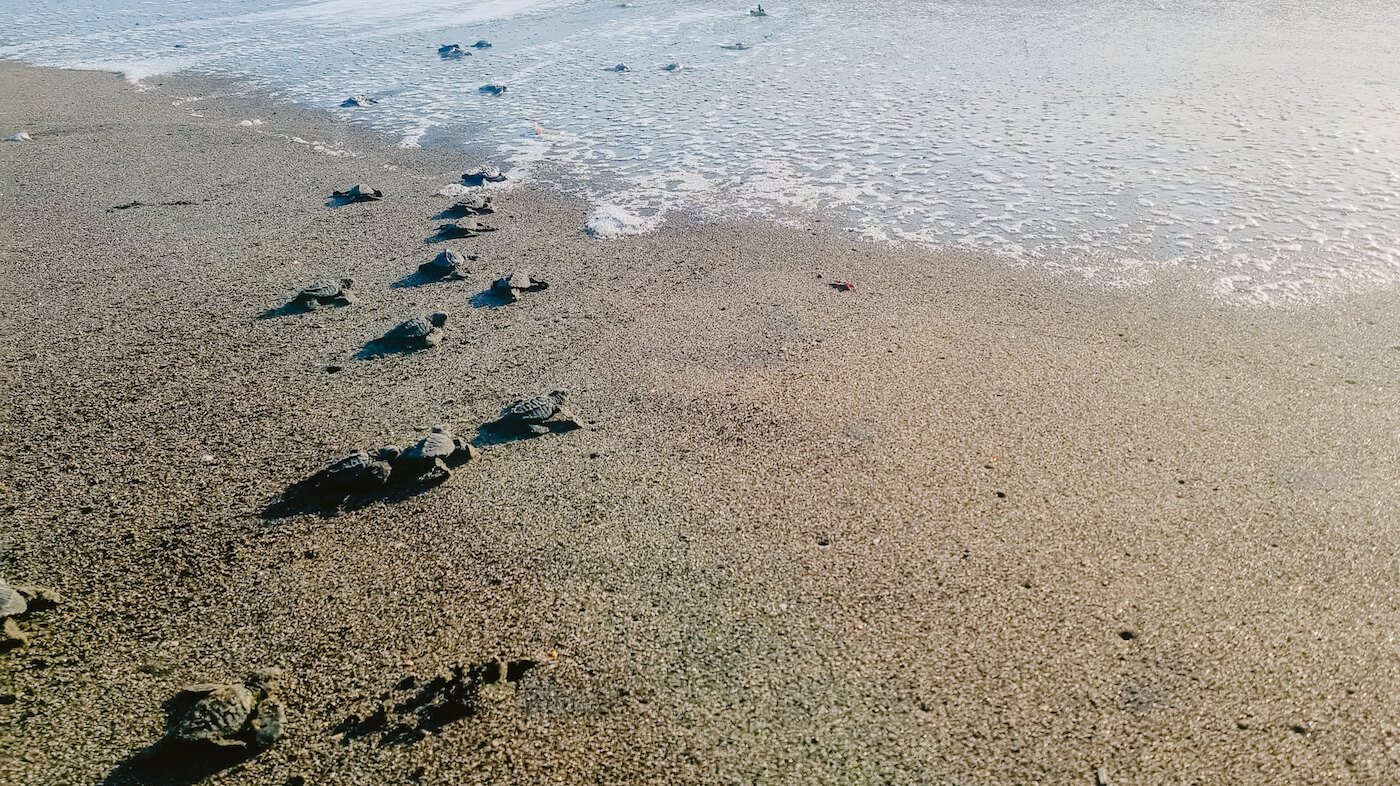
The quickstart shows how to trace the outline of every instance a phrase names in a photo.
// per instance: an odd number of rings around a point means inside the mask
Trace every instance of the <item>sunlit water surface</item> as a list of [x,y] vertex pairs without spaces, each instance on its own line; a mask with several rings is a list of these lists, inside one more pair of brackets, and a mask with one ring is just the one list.
[[[1144,282],[1164,264],[1187,269],[1232,301],[1285,303],[1400,279],[1400,56],[1400,11],[1388,0],[1190,0],[1156,3],[1127,0],[978,0],[773,3],[761,19],[741,4],[702,0],[639,0],[625,4],[566,0],[9,0],[0,21],[0,56],[37,63],[118,70],[133,80],[183,69],[249,79],[280,96],[339,111],[408,145],[453,145],[500,162],[516,181],[534,179],[587,198],[597,207],[587,227],[601,237],[648,231],[668,222],[740,218],[821,224],[876,240],[969,246],[1112,283]],[[493,42],[458,61],[437,57],[439,44]],[[335,109],[346,96],[363,93],[380,101],[364,109]],[[485,82],[509,86],[499,98],[478,92]]]

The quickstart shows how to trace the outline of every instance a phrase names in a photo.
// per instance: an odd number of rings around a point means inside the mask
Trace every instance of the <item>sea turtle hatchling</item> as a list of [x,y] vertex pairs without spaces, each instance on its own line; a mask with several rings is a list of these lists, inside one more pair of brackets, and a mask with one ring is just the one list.
[[549,393],[518,401],[506,407],[502,412],[499,422],[509,427],[520,428],[535,434],[548,434],[551,430],[546,423],[555,423],[581,429],[582,425],[563,405],[568,395],[567,391],[558,389]]
[[197,744],[258,750],[268,747],[282,735],[286,712],[277,696],[283,676],[281,669],[271,668],[255,672],[242,685],[226,684],[198,684],[183,689],[170,701],[167,740],[171,743],[188,745]]
[[507,91],[507,86],[493,83],[484,85],[479,88],[480,93],[496,96],[500,96]]
[[451,472],[448,462],[452,460],[469,460],[476,457],[476,449],[466,439],[453,434],[448,426],[439,424],[433,427],[429,433],[405,450],[394,463],[401,476],[441,481],[450,478]]
[[391,461],[399,456],[397,447],[386,445],[371,451],[357,450],[322,467],[309,479],[309,488],[322,497],[342,498],[353,492],[377,488],[387,482],[391,472]]
[[339,306],[348,305],[357,301],[352,289],[355,283],[350,277],[337,280],[326,280],[315,283],[300,291],[292,300],[292,306],[305,310],[311,310],[323,305],[334,305]]
[[442,341],[443,329],[449,314],[439,311],[429,315],[415,316],[399,324],[384,335],[381,341],[407,349],[424,349],[436,346]]
[[743,51],[752,48],[751,45],[741,42],[734,42],[736,43],[722,45],[720,48],[734,51]]
[[361,108],[377,104],[379,100],[363,95],[358,94],[348,98],[340,104],[341,108]]
[[616,65],[602,70],[613,72],[627,72],[631,70],[629,67],[624,64],[620,63]]
[[365,184],[357,184],[345,191],[336,191],[332,193],[334,197],[345,199],[352,203],[371,201],[377,201],[383,199],[383,193],[379,190]]
[[459,59],[466,56],[471,56],[471,53],[467,51],[458,43],[441,45],[437,50],[440,57],[447,59]]
[[462,176],[462,183],[467,186],[478,186],[488,182],[501,182],[506,180],[507,176],[496,166],[488,164],[477,169],[466,172]]
[[471,45],[473,48],[482,49],[490,48],[493,47],[491,43],[483,39],[478,41]]
[[438,239],[470,238],[482,233],[495,231],[495,227],[490,226],[474,219],[463,219],[458,221],[441,225],[436,228],[435,234]]
[[6,618],[23,615],[28,609],[28,603],[25,597],[19,590],[0,580],[0,618]]
[[472,193],[458,200],[445,212],[449,215],[461,217],[465,216],[490,214],[494,212],[492,205],[492,197],[488,194]]
[[493,283],[492,288],[499,295],[513,302],[518,299],[521,292],[533,292],[547,289],[549,285],[547,281],[535,278],[527,272],[517,271],[508,274]]
[[451,250],[444,250],[431,260],[420,265],[419,272],[426,276],[445,281],[462,279],[466,277],[466,265],[468,261],[475,261],[478,256],[464,254]]
[[678,62],[673,62],[662,67],[662,70],[672,72],[684,70],[684,66]]

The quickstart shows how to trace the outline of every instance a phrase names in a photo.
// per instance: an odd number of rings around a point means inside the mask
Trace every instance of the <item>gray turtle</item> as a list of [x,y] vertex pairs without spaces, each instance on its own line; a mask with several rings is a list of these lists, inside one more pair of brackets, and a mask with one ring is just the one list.
[[389,478],[391,471],[390,461],[398,456],[398,449],[392,446],[384,446],[371,452],[357,449],[349,454],[326,465],[316,472],[310,479],[310,487],[320,495],[328,497],[343,497],[355,491],[372,489],[383,485]]
[[23,615],[28,609],[28,603],[24,595],[17,589],[0,580],[0,618],[6,618]]
[[677,62],[674,62],[662,67],[662,70],[673,72],[685,69],[683,65]]
[[517,271],[508,274],[494,282],[492,286],[493,291],[511,301],[519,300],[519,293],[540,291],[548,288],[548,282],[535,278],[527,272]]
[[605,69],[605,71],[618,72],[627,72],[632,70],[624,64],[620,63],[616,65]]
[[508,406],[502,411],[500,422],[510,427],[523,429],[535,434],[548,434],[551,430],[547,423],[556,423],[581,429],[582,425],[563,405],[568,395],[567,391],[560,389],[546,394],[518,401]]
[[756,17],[765,17],[768,15],[767,13],[760,4],[756,9],[750,10],[749,15]]
[[751,48],[751,45],[741,42],[736,42],[732,44],[721,45],[722,49],[737,51],[743,51]]
[[442,281],[459,280],[466,278],[466,263],[477,259],[477,255],[465,255],[452,250],[444,250],[431,260],[420,265],[419,270],[422,274]]
[[344,108],[362,108],[378,103],[378,100],[362,95],[357,94],[346,99],[340,106]]
[[452,474],[447,462],[454,459],[468,460],[476,457],[476,449],[466,440],[453,434],[447,425],[438,425],[433,427],[429,433],[405,450],[398,458],[395,465],[404,476],[440,481],[450,478]]
[[356,302],[356,298],[352,290],[354,283],[353,279],[347,277],[339,280],[328,280],[315,283],[299,292],[292,300],[292,306],[305,310],[311,310],[323,305],[343,306]]
[[441,45],[438,49],[438,54],[445,59],[459,59],[466,56],[471,56],[471,53],[467,51],[459,44],[451,44]]
[[283,675],[280,669],[272,668],[255,672],[242,685],[222,684],[200,684],[184,688],[170,701],[167,741],[178,744],[197,744],[258,750],[268,747],[282,735],[286,714],[277,695]]
[[435,234],[442,239],[467,238],[474,237],[480,233],[495,231],[495,227],[490,226],[474,219],[464,219],[459,221],[441,225],[435,229]]
[[479,87],[479,92],[490,95],[499,96],[506,92],[507,88],[505,85],[497,84],[487,84]]
[[446,212],[450,214],[460,216],[483,215],[493,213],[492,198],[489,194],[473,193],[458,200]]
[[424,349],[436,346],[441,342],[443,335],[443,328],[448,318],[447,313],[439,311],[429,315],[421,315],[413,317],[396,326],[385,334],[382,340],[387,343],[407,349]]
[[357,184],[345,191],[336,191],[332,193],[334,197],[347,199],[353,203],[372,201],[377,201],[383,199],[383,193],[379,190],[365,184]]
[[473,186],[478,186],[488,182],[501,182],[507,179],[506,175],[496,166],[488,164],[477,169],[463,173],[462,180],[464,185]]
[[491,48],[492,44],[484,39],[483,40],[479,40],[475,43],[471,45],[474,48],[480,49]]

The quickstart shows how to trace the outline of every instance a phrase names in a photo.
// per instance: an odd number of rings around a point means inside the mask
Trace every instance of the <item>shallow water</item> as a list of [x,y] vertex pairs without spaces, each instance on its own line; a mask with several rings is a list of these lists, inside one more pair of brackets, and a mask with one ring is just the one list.
[[[627,4],[536,0],[317,0],[256,0],[232,5],[208,0],[146,2],[11,0],[12,13],[0,18],[0,56],[38,63],[120,70],[133,79],[183,69],[248,78],[286,98],[331,108],[357,92],[380,99],[367,109],[333,109],[410,144],[452,144],[496,160],[517,179],[542,179],[598,205],[589,226],[600,237],[649,230],[671,220],[734,218],[820,222],[870,239],[967,245],[1117,284],[1148,280],[1161,265],[1191,268],[1224,298],[1239,302],[1287,302],[1400,279],[1400,126],[1393,86],[1400,83],[1400,15],[1385,1],[1258,0],[1001,2],[813,2],[771,6],[763,19],[736,3],[641,0]],[[438,45],[485,38],[495,45],[455,61],[437,57]],[[503,97],[483,96],[477,88],[488,81],[509,86]]]

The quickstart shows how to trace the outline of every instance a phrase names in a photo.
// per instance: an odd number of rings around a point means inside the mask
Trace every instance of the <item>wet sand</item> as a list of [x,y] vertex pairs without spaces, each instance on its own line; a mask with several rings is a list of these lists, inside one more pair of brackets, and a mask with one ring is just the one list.
[[[109,75],[0,65],[0,137],[27,130],[33,141],[0,144],[0,343],[6,399],[0,444],[0,576],[59,589],[67,602],[23,623],[33,643],[0,656],[0,782],[22,784],[155,782],[138,755],[163,734],[162,701],[189,682],[236,681],[262,665],[287,668],[288,735],[264,754],[210,776],[210,783],[582,783],[1205,784],[1393,783],[1400,766],[1400,494],[1395,486],[1400,323],[1389,292],[1285,310],[1223,308],[1182,277],[1137,289],[1100,288],[974,256],[852,243],[826,232],[729,225],[600,242],[581,233],[586,206],[520,187],[496,194],[495,233],[446,244],[424,243],[450,199],[435,194],[475,163],[447,151],[403,150],[325,115],[275,104],[221,83],[155,79],[145,91]],[[439,421],[469,434],[513,399],[566,386],[585,429],[491,445],[444,484],[363,501],[338,514],[277,508],[280,492],[348,448],[410,441]],[[433,676],[500,658],[521,665],[482,691],[472,714],[429,729],[410,700]],[[443,346],[421,353],[357,361],[356,352],[403,317],[440,308],[452,314]],[[359,283],[356,306],[259,319],[312,280],[349,275]],[[481,255],[464,282],[393,287],[444,246]],[[498,274],[529,267],[552,287],[496,309],[477,297]],[[385,201],[332,208],[326,197],[359,181],[384,190]]]

